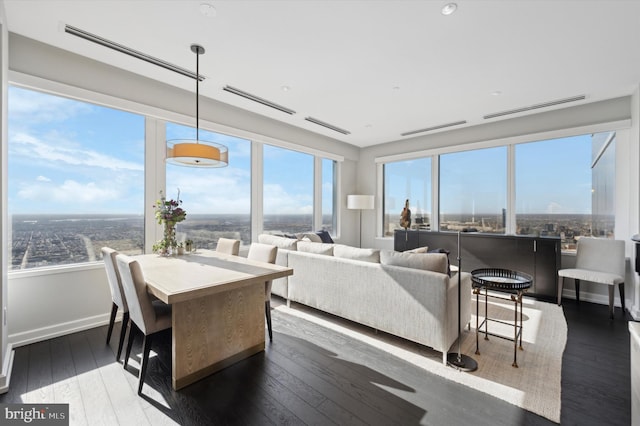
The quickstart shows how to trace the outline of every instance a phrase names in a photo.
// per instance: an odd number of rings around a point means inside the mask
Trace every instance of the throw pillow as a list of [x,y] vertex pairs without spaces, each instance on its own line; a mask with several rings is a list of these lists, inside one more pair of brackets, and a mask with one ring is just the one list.
[[374,263],[380,263],[380,250],[376,249],[365,249],[352,247],[344,245],[336,244],[334,247],[334,257],[344,258],[369,262]]
[[323,242],[321,238],[315,233],[304,233],[303,236],[302,240],[306,239],[305,238],[312,242],[322,243]]
[[333,244],[322,243],[318,243],[303,241],[299,241],[297,245],[298,251],[331,256],[333,255],[334,248]]
[[410,253],[427,253],[428,251],[428,246],[423,246],[425,247],[420,247],[413,249],[405,251],[405,252]]
[[380,263],[384,265],[400,266],[409,268],[427,270],[440,273],[447,274],[448,268],[447,258],[446,254],[434,253],[413,253],[399,252],[388,250],[382,250],[380,253]]
[[297,250],[297,244],[298,240],[284,237],[267,234],[260,234],[258,238],[258,242],[265,244],[273,245],[279,248],[289,250],[293,250],[293,251]]
[[334,242],[331,237],[328,231],[324,230],[320,230],[322,231],[317,231],[316,233],[321,239],[323,243],[328,243],[333,244]]

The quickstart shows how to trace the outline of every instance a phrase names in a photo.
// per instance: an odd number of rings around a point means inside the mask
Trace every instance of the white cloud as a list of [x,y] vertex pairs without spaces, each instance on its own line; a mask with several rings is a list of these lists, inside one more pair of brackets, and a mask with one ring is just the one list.
[[94,182],[82,183],[72,180],[67,180],[61,185],[49,184],[49,183],[29,185],[19,190],[17,194],[19,198],[26,200],[34,201],[40,204],[45,203],[55,203],[72,204],[76,206],[82,204],[98,203],[102,204],[109,201],[118,200],[120,195],[116,189],[107,187],[103,185],[97,185]]
[[48,162],[56,162],[63,163],[67,165],[97,167],[113,170],[128,170],[143,171],[143,164],[134,163],[91,150],[81,148],[65,146],[63,141],[56,141],[44,142],[37,138],[25,133],[17,133],[12,136],[10,145],[12,150],[11,155],[25,156],[31,159],[38,159]]
[[9,109],[11,117],[21,120],[27,120],[28,123],[33,124],[65,120],[91,111],[92,105],[81,102],[78,102],[58,96],[52,96],[34,91],[15,88],[10,88],[10,98],[11,108]]
[[46,177],[41,175],[36,178],[36,181],[41,182],[49,182],[52,180]]

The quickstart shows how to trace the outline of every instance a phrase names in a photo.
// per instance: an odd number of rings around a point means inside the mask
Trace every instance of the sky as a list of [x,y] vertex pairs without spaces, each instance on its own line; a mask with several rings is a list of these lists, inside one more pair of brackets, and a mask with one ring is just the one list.
[[[9,210],[11,214],[71,213],[143,214],[144,162],[144,116],[10,86],[9,91]],[[568,213],[587,214],[591,212],[591,135],[516,145],[516,213]],[[179,189],[184,209],[193,214],[231,213],[250,214],[251,143],[247,140],[200,130],[200,137],[226,145],[229,149],[229,164],[226,168],[200,169],[167,165],[167,198],[176,198]],[[441,185],[441,210],[444,214],[461,212],[498,213],[506,206],[506,146],[441,155],[440,159]],[[313,210],[313,155],[265,145],[264,152],[264,214],[311,214]],[[430,159],[417,159],[388,165],[385,191],[388,195],[387,211],[400,211],[408,195],[413,211],[429,209],[430,188],[423,188],[430,175]],[[167,127],[167,139],[195,138],[195,129],[170,123]],[[331,200],[331,161],[325,160],[323,170],[323,198]],[[330,213],[332,202],[323,202],[323,213]]]
[[[60,213],[143,214],[144,165],[144,120],[143,116],[15,87],[9,87],[9,208],[11,214],[48,213]],[[184,209],[193,214],[231,213],[236,214],[250,214],[251,154],[251,142],[242,139],[201,130],[200,139],[221,143],[229,148],[229,165],[223,168],[201,169],[167,165],[166,198],[176,198],[179,190]],[[265,145],[264,214],[311,214],[313,210],[313,156]],[[167,139],[195,138],[195,128],[169,123],[167,127]],[[330,180],[323,185],[323,193],[330,198],[332,185]],[[330,213],[332,203],[323,203]]]

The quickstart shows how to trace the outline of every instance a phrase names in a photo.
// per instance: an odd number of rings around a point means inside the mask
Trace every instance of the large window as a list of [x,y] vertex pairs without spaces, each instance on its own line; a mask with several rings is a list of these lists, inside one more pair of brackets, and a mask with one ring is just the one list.
[[264,145],[263,210],[263,231],[270,233],[282,234],[287,233],[291,234],[312,231],[313,227],[314,173],[314,157],[311,155],[269,145]]
[[505,233],[507,206],[507,147],[498,147],[440,155],[440,229],[444,230],[493,233]]
[[385,164],[383,169],[384,179],[384,209],[383,226],[385,236],[393,236],[394,230],[400,228],[400,217],[406,201],[408,199],[411,212],[411,229],[430,229],[431,225],[432,196],[431,183],[431,158],[422,158],[412,160],[395,162]]
[[100,247],[107,246],[128,254],[139,254],[143,252],[144,212],[144,117],[138,115],[25,89],[10,86],[8,94],[8,209],[11,220],[11,270],[96,261],[101,259]]
[[[176,229],[178,242],[188,239],[192,240],[197,248],[215,248],[220,237],[238,239],[245,245],[251,244],[251,142],[247,140],[207,131],[200,129],[199,134],[200,139],[223,144],[228,148],[229,158],[229,166],[222,168],[195,168],[167,164],[166,169],[166,178],[167,198],[175,199],[179,190],[183,208],[187,213],[186,220],[178,224]],[[167,122],[166,131],[167,139],[195,139],[195,128]]]
[[563,250],[574,250],[578,238],[582,236],[612,236],[614,221],[613,200],[615,148],[613,144],[615,133],[592,134],[535,142],[516,145],[516,234],[561,237]]

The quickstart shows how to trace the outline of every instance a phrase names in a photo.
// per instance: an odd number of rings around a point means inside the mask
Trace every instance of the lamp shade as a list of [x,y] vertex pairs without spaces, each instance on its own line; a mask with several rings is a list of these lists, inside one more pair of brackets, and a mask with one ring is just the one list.
[[347,208],[352,209],[367,210],[374,209],[374,195],[347,195]]
[[167,152],[166,159],[167,163],[184,166],[195,167],[225,167],[228,163],[228,149],[223,145],[207,141],[197,140],[171,140],[167,142]]

